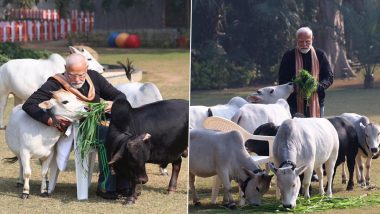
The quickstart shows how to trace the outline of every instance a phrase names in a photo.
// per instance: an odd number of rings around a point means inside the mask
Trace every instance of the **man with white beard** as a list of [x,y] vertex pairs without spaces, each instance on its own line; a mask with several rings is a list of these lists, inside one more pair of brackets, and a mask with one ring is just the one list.
[[307,70],[318,82],[317,91],[313,93],[310,99],[310,106],[306,105],[306,101],[297,96],[297,89],[291,94],[287,100],[289,105],[292,116],[296,113],[301,113],[307,117],[324,117],[324,105],[325,91],[333,82],[333,73],[326,55],[322,50],[313,48],[313,35],[312,30],[308,27],[302,27],[296,31],[296,47],[293,49],[288,51],[284,54],[280,65],[279,74],[279,84],[282,84],[292,82],[302,69]]

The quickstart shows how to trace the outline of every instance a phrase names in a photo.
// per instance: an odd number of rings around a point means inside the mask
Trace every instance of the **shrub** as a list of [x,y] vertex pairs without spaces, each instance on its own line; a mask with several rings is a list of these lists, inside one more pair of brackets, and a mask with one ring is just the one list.
[[247,86],[250,82],[254,75],[248,63],[244,65],[239,65],[230,61],[224,51],[221,47],[216,45],[212,42],[210,42],[205,44],[198,53],[195,49],[193,52],[192,61],[192,69],[191,74],[192,78],[191,82],[192,90],[213,89],[219,89],[229,87],[238,87]]
[[21,48],[18,44],[6,42],[7,43],[1,43],[0,46],[0,64],[2,64],[6,62],[11,59],[31,58],[34,59],[47,58],[52,54],[51,52],[46,50],[40,51],[35,51],[28,49]]

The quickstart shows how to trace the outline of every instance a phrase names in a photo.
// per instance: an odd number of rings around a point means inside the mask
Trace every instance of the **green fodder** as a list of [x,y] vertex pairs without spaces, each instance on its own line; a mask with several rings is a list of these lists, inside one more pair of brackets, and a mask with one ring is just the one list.
[[300,91],[299,92],[301,95],[302,96],[308,100],[310,100],[309,99],[313,92],[317,90],[318,83],[316,79],[306,70],[302,69],[301,71],[293,81],[298,87]]
[[250,205],[245,206],[240,209],[241,212],[260,212],[273,213],[282,212],[305,213],[309,213],[320,212],[329,210],[334,209],[347,209],[360,207],[373,205],[377,205],[380,203],[380,199],[379,195],[371,195],[365,194],[360,196],[354,197],[340,197],[328,198],[324,196],[314,196],[309,199],[305,199],[302,197],[297,198],[297,206],[293,209],[285,209],[280,202],[273,199],[271,200],[265,200],[261,205],[257,207],[249,206]]
[[108,176],[108,168],[106,152],[104,145],[99,138],[98,126],[102,120],[105,120],[105,115],[104,111],[107,105],[104,101],[99,103],[88,103],[88,107],[89,107],[91,111],[82,113],[85,118],[83,122],[81,123],[79,127],[77,140],[78,142],[77,146],[78,151],[75,151],[80,153],[80,157],[83,163],[84,158],[88,155],[91,149],[97,149],[99,153],[99,161],[102,162],[103,172],[106,177],[102,185],[104,189],[107,178]]

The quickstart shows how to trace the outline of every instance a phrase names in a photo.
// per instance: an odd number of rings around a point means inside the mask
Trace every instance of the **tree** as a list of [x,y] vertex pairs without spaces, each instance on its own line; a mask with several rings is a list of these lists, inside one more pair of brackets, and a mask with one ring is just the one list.
[[374,77],[373,77],[376,66],[380,63],[380,2],[375,0],[362,0],[362,4],[360,4],[361,8],[356,6],[349,1],[342,9],[344,16],[345,22],[347,23],[346,28],[346,33],[350,34],[350,38],[354,57],[363,65],[364,71],[364,88],[373,88]]
[[204,43],[210,40],[216,40],[217,35],[216,30],[218,20],[218,16],[219,12],[223,10],[222,6],[223,0],[193,0],[192,19],[192,46],[196,49]]
[[347,57],[345,45],[344,24],[343,16],[340,10],[343,0],[319,0],[318,20],[318,24],[314,30],[316,37],[316,43],[319,47],[325,51],[329,59],[332,66],[332,70],[334,71],[334,76],[342,78],[347,77],[351,77],[355,76],[348,62]]
[[300,19],[297,12],[299,9],[294,1],[279,1],[275,0],[257,1],[240,1],[226,0],[226,23],[225,32],[226,34],[223,46],[232,61],[241,65],[248,63],[254,64],[257,76],[264,82],[272,82],[277,79],[278,65],[282,55],[291,45],[294,31],[299,24]]
[[3,1],[3,6],[4,6],[8,4],[13,4],[17,7],[22,8],[31,8],[36,5],[41,1],[39,0],[7,0]]

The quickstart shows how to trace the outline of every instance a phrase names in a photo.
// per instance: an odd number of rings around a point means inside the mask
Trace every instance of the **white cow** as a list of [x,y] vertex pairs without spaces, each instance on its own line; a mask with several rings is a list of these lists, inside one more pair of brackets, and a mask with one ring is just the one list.
[[323,172],[322,165],[325,164],[328,182],[327,191],[327,196],[332,198],[332,181],[335,163],[338,157],[339,141],[337,132],[333,125],[325,118],[296,118],[284,121],[280,127],[274,140],[273,149],[274,165],[270,163],[270,169],[274,172],[277,177],[277,185],[280,190],[282,196],[281,198],[284,208],[294,208],[296,205],[296,201],[300,188],[300,183],[299,174],[304,173],[304,177],[302,183],[305,198],[310,198],[309,190],[313,169],[315,170],[319,178],[319,191],[322,196],[324,194],[323,181]]
[[200,205],[199,199],[194,186],[195,180],[195,176],[204,177],[209,177],[217,175],[222,180],[224,187],[224,201],[230,209],[236,207],[231,194],[231,180],[234,179],[238,181],[240,189],[243,193],[245,198],[249,204],[259,205],[261,202],[262,195],[268,191],[270,183],[272,177],[261,171],[258,165],[254,162],[245,148],[242,136],[238,131],[224,132],[220,132],[203,129],[190,129],[189,162],[189,184],[192,192],[194,205]]
[[133,108],[139,107],[146,104],[152,103],[158,101],[163,100],[162,96],[159,90],[155,84],[149,82],[145,83],[131,82],[133,83],[118,84],[120,85],[115,86],[115,87],[126,95],[127,99],[130,103]]
[[[57,53],[51,55],[48,59],[17,59],[11,60],[4,64],[0,68],[0,129],[5,129],[4,118],[4,112],[7,102],[8,96],[11,92],[14,96],[14,106],[20,104],[45,83],[48,78],[58,73],[63,73],[65,70],[65,59]],[[104,69],[91,55],[90,53],[85,50],[81,51],[75,48],[70,46],[71,53],[79,53],[84,55],[88,61],[89,69],[102,73]]]
[[[37,158],[41,161],[42,165],[41,173],[42,179],[41,192],[41,196],[48,196],[48,191],[46,183],[46,175],[51,162],[55,154],[54,146],[62,134],[55,128],[51,126],[48,126],[32,118],[22,110],[21,105],[17,105],[13,110],[11,114],[8,126],[5,132],[5,137],[7,145],[16,156],[13,161],[19,160],[20,168],[20,173],[19,182],[25,181],[21,198],[26,199],[29,197],[29,181],[31,174],[30,159]],[[59,90],[53,93],[54,98],[48,101],[42,102],[39,106],[45,109],[50,109],[53,114],[62,116],[71,121],[80,119],[80,112],[84,111],[85,105],[81,102],[71,93],[63,90]]]
[[[370,170],[372,159],[375,155],[378,155],[379,151],[379,147],[380,141],[379,137],[380,133],[380,126],[376,124],[370,122],[368,118],[354,113],[343,113],[341,116],[351,122],[354,126],[357,133],[358,138],[360,146],[356,158],[356,170],[357,181],[362,187],[369,186],[370,182]],[[362,157],[366,159],[366,174],[364,179],[364,177]]]
[[247,97],[248,102],[252,103],[269,104],[273,104],[277,102],[277,100],[282,99],[287,99],[290,95],[290,94],[294,92],[294,87],[292,82],[288,82],[290,83],[282,84],[283,85],[265,87],[257,90],[257,93],[253,93],[248,96]]
[[231,119],[234,122],[238,124],[248,131],[248,132],[253,133],[256,128],[265,123],[273,122],[275,126],[279,126],[285,120],[291,118],[290,108],[286,100],[280,99],[274,104],[247,104],[240,108]]
[[190,122],[189,127],[190,129],[197,128],[203,128],[203,122],[207,117],[212,116],[217,116],[222,117],[227,119],[231,119],[231,118],[239,108],[248,103],[247,101],[240,97],[234,97],[230,99],[230,100],[227,104],[221,105],[209,106],[211,107],[203,106],[190,106]]

